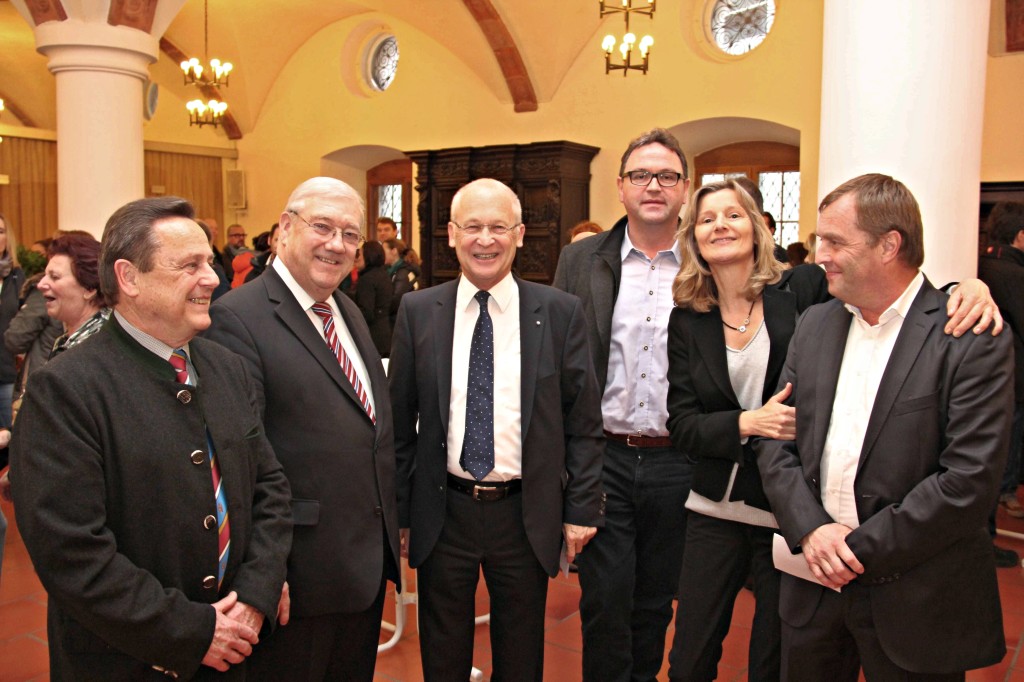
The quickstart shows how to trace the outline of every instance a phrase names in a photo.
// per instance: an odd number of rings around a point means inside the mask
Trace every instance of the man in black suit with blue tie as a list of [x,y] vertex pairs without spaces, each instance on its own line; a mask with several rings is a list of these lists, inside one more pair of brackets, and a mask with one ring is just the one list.
[[570,562],[604,523],[600,478],[603,453],[599,393],[592,369],[582,308],[577,297],[512,276],[512,264],[524,233],[519,200],[509,188],[494,179],[480,179],[462,188],[453,199],[448,234],[463,271],[460,279],[404,296],[397,318],[390,364],[391,394],[395,424],[400,524],[407,534],[410,564],[418,569],[422,661],[426,681],[468,679],[472,665],[475,592],[482,566],[491,601],[492,680],[542,680],[544,613],[548,577],[557,574],[563,539]]

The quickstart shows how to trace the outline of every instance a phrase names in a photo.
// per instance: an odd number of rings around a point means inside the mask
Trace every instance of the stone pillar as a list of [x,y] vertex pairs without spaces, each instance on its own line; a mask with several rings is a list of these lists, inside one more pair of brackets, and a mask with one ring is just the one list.
[[148,65],[156,61],[159,48],[158,39],[141,30],[71,19],[41,23],[35,30],[38,50],[49,58],[49,69],[56,77],[58,157],[58,228],[84,230],[99,237],[110,214],[124,203],[144,196],[143,136],[143,85],[148,73]]
[[970,0],[826,0],[824,16],[819,191],[819,199],[844,181],[868,171],[890,174],[908,186],[921,205],[925,231],[925,272],[936,286],[976,274],[981,147],[990,2]]

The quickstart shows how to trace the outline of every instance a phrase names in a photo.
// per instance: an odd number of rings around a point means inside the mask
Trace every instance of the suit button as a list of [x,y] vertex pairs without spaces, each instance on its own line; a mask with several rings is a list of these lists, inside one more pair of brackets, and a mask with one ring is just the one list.
[[216,516],[212,515],[207,515],[203,521],[204,528],[208,530],[215,528],[217,525],[217,520]]
[[195,450],[191,453],[190,458],[191,462],[196,465],[202,465],[205,461],[205,452],[201,450]]
[[374,510],[375,515],[379,517],[383,515],[383,511],[382,507],[378,506],[376,506]]
[[183,389],[179,391],[176,395],[177,400],[181,403],[186,405],[191,402],[192,398],[191,392]]
[[211,575],[205,577],[202,584],[204,589],[214,589],[217,584],[217,580],[216,576]]

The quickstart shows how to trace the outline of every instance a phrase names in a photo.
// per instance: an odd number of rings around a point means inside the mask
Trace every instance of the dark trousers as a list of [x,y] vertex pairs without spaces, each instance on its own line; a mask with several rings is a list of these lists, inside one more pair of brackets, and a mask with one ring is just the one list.
[[448,489],[445,521],[440,538],[417,572],[421,661],[426,682],[468,681],[471,672],[475,624],[475,598],[481,567],[490,597],[490,628],[493,671],[490,679],[494,682],[541,682],[543,672],[544,618],[548,578],[530,546],[522,519],[522,494],[515,494],[502,500],[490,502],[475,501],[468,494]]
[[350,614],[340,613],[301,618],[292,618],[288,625],[278,627],[273,634],[262,633],[260,641],[249,660],[249,679],[257,680],[306,682],[316,680],[347,682],[369,682],[373,680],[384,600],[386,582],[382,579],[379,594],[371,606],[364,611]]
[[825,589],[813,618],[807,625],[797,628],[782,622],[782,680],[801,682],[808,680],[828,680],[832,682],[857,682],[859,669],[862,665],[867,682],[957,682],[965,680],[965,673],[935,674],[912,673],[897,666],[883,651],[873,624],[869,588],[853,582],[845,586],[840,594]]
[[691,512],[687,521],[686,550],[684,554],[674,640],[669,657],[671,680],[709,682],[717,678],[717,666],[722,654],[722,644],[729,630],[735,600],[749,573],[753,576],[756,602],[748,655],[748,681],[753,682],[778,682],[780,671],[780,634],[779,601],[780,575],[773,565],[772,554],[773,529],[724,520]]
[[672,616],[672,604],[678,585],[686,531],[686,511],[684,505],[691,486],[692,468],[686,457],[674,448],[633,448],[608,439],[603,474],[603,485],[607,497],[605,524],[576,559],[582,592],[580,605],[583,637],[583,677],[584,681],[649,682],[655,680],[664,657],[666,630]]

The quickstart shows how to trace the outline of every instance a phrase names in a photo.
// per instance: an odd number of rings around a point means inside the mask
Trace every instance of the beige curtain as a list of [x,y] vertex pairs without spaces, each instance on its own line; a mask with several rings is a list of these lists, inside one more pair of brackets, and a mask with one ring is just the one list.
[[9,184],[0,184],[0,212],[7,218],[8,228],[19,242],[27,246],[40,239],[54,236],[58,228],[57,217],[57,174],[56,143],[52,141],[21,138],[5,136],[0,146],[0,174],[9,176]]
[[184,197],[193,204],[197,217],[218,216],[223,215],[223,197],[221,159],[217,157],[165,152],[146,151],[144,158],[147,195],[152,197],[151,191],[154,186],[164,186],[163,195]]
[[[0,145],[0,173],[9,177],[9,184],[0,184],[0,212],[5,216],[19,243],[28,245],[42,238],[55,236],[58,228],[57,215],[57,144],[53,141],[20,138],[7,136]],[[145,151],[145,185],[148,192],[154,186],[164,186],[164,194],[184,197],[193,203],[197,216],[221,216],[223,211],[221,158],[178,153]]]

